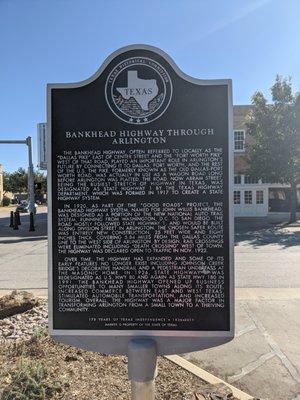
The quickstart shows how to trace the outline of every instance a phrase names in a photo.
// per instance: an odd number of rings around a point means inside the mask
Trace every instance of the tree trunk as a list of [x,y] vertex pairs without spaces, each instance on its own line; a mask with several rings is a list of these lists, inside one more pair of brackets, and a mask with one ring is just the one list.
[[297,208],[297,184],[298,183],[294,182],[292,183],[291,184],[291,193],[290,212],[290,221],[288,222],[292,223],[296,221],[297,217],[296,218]]

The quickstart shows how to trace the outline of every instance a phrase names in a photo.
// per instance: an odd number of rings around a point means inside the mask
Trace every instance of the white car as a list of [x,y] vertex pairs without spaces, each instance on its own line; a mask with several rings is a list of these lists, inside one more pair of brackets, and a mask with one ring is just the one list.
[[[20,201],[20,202],[16,208],[16,211],[23,212],[24,212],[28,213],[29,211],[29,202],[27,200],[24,200]],[[37,212],[38,205],[35,202],[34,204],[34,214],[38,213]]]

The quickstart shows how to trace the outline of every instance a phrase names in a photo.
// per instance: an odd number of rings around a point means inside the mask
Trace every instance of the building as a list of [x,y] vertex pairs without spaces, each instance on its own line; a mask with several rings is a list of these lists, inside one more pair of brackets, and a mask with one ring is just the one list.
[[[252,105],[236,105],[233,110],[234,118],[234,183],[234,213],[235,217],[251,217],[284,216],[289,213],[290,201],[290,192],[289,185],[273,184],[263,182],[252,177],[247,173],[248,167],[246,159],[246,151],[247,145],[251,145],[252,138],[246,134],[246,118],[251,110]],[[298,211],[300,211],[300,187],[298,190]]]

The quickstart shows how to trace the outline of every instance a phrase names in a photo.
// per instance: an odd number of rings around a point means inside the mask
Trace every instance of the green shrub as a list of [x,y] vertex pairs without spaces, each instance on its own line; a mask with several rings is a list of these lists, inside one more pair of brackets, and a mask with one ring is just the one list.
[[51,378],[48,368],[44,365],[38,362],[26,361],[27,362],[22,361],[16,369],[11,369],[8,373],[10,384],[4,388],[2,395],[2,400],[43,400],[50,399],[54,393],[61,390],[61,386],[59,383],[53,384],[50,382]]
[[2,202],[3,206],[9,206],[11,202],[11,199],[8,197],[4,196]]
[[47,326],[38,326],[34,331],[31,338],[31,341],[36,342],[46,337],[48,333],[48,329]]

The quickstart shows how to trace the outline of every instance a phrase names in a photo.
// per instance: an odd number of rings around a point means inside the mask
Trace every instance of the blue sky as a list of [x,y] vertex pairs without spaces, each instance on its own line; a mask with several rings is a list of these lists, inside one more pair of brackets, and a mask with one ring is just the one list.
[[[87,78],[95,72],[110,53],[123,46],[136,43],[144,43],[159,47],[169,54],[185,73],[204,79],[233,78],[234,104],[248,104],[255,90],[261,90],[267,95],[277,73],[293,76],[294,90],[300,90],[300,0],[105,0],[0,0],[0,139],[22,139],[31,134],[34,142],[34,163],[37,164],[36,143],[36,123],[46,121],[46,84],[57,82],[76,82]],[[26,148],[21,145],[0,145],[0,161],[7,172],[27,165]]]

